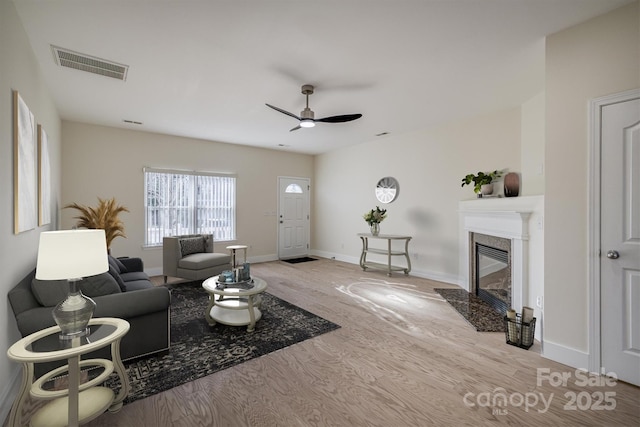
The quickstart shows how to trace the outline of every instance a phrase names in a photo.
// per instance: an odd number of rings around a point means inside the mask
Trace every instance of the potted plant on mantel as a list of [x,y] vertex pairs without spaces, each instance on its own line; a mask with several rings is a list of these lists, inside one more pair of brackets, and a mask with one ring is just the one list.
[[492,172],[479,172],[476,174],[468,174],[462,179],[462,183],[461,188],[465,185],[470,185],[473,181],[474,187],[474,191],[478,196],[479,198],[485,195],[489,195],[493,193],[493,181],[498,178],[502,176],[502,171],[495,170]]

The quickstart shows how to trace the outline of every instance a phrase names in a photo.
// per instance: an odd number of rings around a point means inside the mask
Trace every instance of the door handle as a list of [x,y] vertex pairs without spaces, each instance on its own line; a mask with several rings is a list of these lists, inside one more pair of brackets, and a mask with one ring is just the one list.
[[618,259],[619,257],[619,252],[615,250],[609,250],[606,255],[608,259]]

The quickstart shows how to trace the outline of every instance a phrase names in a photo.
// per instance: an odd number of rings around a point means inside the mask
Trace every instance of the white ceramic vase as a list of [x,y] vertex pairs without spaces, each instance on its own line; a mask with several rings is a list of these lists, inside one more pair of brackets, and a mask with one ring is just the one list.
[[493,192],[493,183],[488,183],[490,184],[483,184],[481,187],[481,194],[484,195],[491,195]]

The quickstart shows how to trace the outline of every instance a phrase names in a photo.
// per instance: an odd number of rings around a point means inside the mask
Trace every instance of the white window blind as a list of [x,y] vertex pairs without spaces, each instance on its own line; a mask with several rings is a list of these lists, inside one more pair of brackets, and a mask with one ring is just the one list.
[[236,176],[199,172],[174,171],[144,168],[145,186],[145,223],[146,227],[145,246],[161,246],[163,237],[168,236],[199,233],[211,233],[216,241],[224,241],[235,240],[236,234],[235,212],[236,200]]

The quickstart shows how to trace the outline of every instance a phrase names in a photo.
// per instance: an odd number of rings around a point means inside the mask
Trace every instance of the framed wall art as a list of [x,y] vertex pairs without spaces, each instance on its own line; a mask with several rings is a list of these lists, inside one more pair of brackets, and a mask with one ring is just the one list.
[[51,223],[51,174],[48,139],[46,132],[42,125],[38,124],[38,211],[38,225],[41,226]]
[[17,91],[13,91],[14,161],[14,233],[16,234],[36,228],[37,213],[36,159],[36,126],[34,117],[30,110]]

